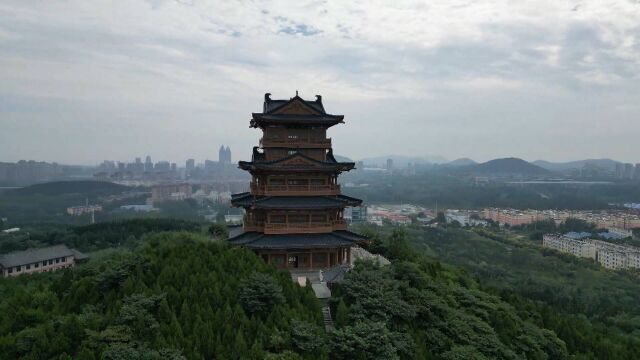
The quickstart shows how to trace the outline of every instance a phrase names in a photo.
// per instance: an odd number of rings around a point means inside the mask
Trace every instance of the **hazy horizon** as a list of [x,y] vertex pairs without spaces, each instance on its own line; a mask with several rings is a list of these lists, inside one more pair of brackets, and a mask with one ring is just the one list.
[[484,3],[448,2],[429,4],[401,0],[392,4],[363,2],[230,3],[160,1],[74,2],[59,3],[28,1],[0,4],[0,161],[34,160],[94,166],[105,159],[127,161],[150,154],[154,161],[167,160],[183,165],[187,158],[216,160],[220,144],[230,145],[234,160],[248,159],[261,134],[248,126],[251,112],[261,111],[264,92],[271,92],[274,99],[294,97],[296,90],[308,100],[321,93],[327,112],[345,115],[345,123],[329,130],[336,153],[355,159],[396,154],[409,156],[440,155],[451,161],[465,156],[479,162],[505,157],[561,162],[601,157],[632,163],[640,161],[635,148],[640,132],[640,4],[629,1],[582,3],[576,1],[488,2]]

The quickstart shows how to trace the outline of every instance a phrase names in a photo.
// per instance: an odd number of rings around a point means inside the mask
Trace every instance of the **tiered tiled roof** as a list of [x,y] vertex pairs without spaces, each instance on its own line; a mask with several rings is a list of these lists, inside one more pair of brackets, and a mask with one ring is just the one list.
[[344,230],[340,230],[329,233],[309,234],[267,234],[256,232],[245,232],[235,237],[229,239],[229,243],[233,245],[239,245],[254,249],[279,249],[283,248],[294,249],[318,248],[348,246],[367,241],[365,237],[349,231]]
[[321,209],[336,208],[348,206],[359,206],[362,202],[362,200],[344,195],[328,196],[289,196],[283,197],[261,196],[254,196],[248,192],[235,194],[234,193],[231,201],[233,206],[242,207],[251,207],[263,209]]
[[[239,168],[246,170],[260,170],[283,171],[290,172],[324,171],[349,171],[355,167],[355,163],[351,162],[337,162],[331,151],[327,153],[327,161],[319,161],[298,152],[276,160],[269,161],[265,161],[263,155],[254,149],[253,157],[251,162],[243,161],[239,161]],[[306,163],[298,163],[287,165],[286,163],[297,158],[304,161]]]
[[[324,125],[328,127],[343,122],[344,115],[337,115],[327,114],[323,106],[321,96],[316,96],[316,101],[308,101],[301,98],[297,95],[289,100],[272,100],[269,94],[265,94],[265,99],[262,113],[252,113],[252,119],[250,123],[250,127],[261,127],[268,124],[292,124],[299,123]],[[299,114],[294,115],[280,112],[291,104],[297,104],[306,109],[308,113],[303,115]]]

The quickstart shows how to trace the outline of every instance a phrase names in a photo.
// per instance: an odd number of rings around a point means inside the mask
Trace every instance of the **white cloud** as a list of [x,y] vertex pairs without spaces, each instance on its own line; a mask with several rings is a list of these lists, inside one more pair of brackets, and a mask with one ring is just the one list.
[[[224,133],[246,128],[247,114],[259,109],[263,91],[287,97],[297,89],[307,96],[323,93],[325,100],[368,120],[366,126],[386,126],[395,109],[398,126],[388,131],[389,140],[375,149],[381,153],[414,151],[415,142],[425,143],[423,152],[441,152],[448,157],[472,156],[434,136],[461,131],[457,124],[470,116],[480,119],[485,127],[509,106],[517,103],[516,113],[535,113],[546,122],[562,121],[568,117],[597,116],[586,105],[606,97],[610,109],[638,100],[640,64],[640,5],[627,0],[590,2],[541,0],[527,1],[308,1],[131,1],[101,2],[74,0],[65,2],[24,1],[0,5],[0,98],[0,121],[12,121],[14,134],[0,134],[0,152],[12,160],[26,156],[36,158],[73,156],[72,161],[93,162],[105,156],[70,151],[77,145],[52,136],[42,140],[61,150],[40,154],[1,143],[30,139],[30,122],[39,123],[46,110],[51,118],[67,119],[92,108],[117,115],[112,121],[126,129],[132,122],[156,124],[157,143],[145,143],[149,150],[177,160],[192,156],[203,157],[225,139]],[[210,143],[189,143],[190,148],[163,147],[171,138],[170,128],[192,137],[194,127],[201,141],[207,141],[204,132],[210,131]],[[78,141],[107,147],[110,140],[90,128],[72,128]],[[359,158],[371,149],[353,141],[337,151]],[[509,153],[509,149],[498,144],[483,144],[480,158]],[[245,131],[232,140],[233,147],[245,147],[255,142],[256,133]],[[611,142],[611,152],[600,156],[632,157],[628,149]],[[414,124],[414,118],[435,113],[441,121],[426,128],[425,122]],[[467,143],[473,143],[474,129],[480,142],[487,128],[465,127]],[[122,154],[146,151],[138,144],[123,144]],[[461,106],[461,99],[472,102],[471,93],[485,104],[470,112],[475,105]],[[414,143],[408,146],[402,120],[411,128]],[[387,104],[372,114],[360,113],[360,109],[371,109],[374,103]],[[530,140],[529,152],[533,158],[540,143]],[[520,120],[515,116],[512,135],[517,139]],[[528,138],[544,135],[545,129],[533,129]],[[43,111],[26,115],[30,104]],[[177,115],[183,129],[174,129]],[[535,97],[548,104],[541,109]],[[95,123],[106,120],[96,114]],[[606,121],[617,122],[614,114]],[[434,141],[421,141],[418,135]],[[592,131],[587,126],[578,131]]]

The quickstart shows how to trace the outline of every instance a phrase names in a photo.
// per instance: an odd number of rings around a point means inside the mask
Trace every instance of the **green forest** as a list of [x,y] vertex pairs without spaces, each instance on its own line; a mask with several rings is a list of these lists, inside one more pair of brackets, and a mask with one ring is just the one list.
[[[613,272],[602,268],[592,261],[558,253],[554,251],[542,249],[539,241],[526,236],[483,229],[468,230],[456,228],[416,228],[406,230],[406,237],[412,252],[459,268],[476,283],[481,290],[498,297],[510,304],[523,319],[527,319],[540,327],[554,331],[565,344],[568,352],[574,359],[635,359],[640,351],[640,306],[637,300],[640,296],[640,284],[637,273],[625,271]],[[393,234],[393,227],[375,228],[375,234]]]
[[150,194],[150,189],[143,187],[130,187],[102,181],[61,181],[33,185],[21,188],[0,192],[0,219],[7,218],[6,224],[0,226],[23,227],[40,227],[44,224],[55,224],[75,226],[90,224],[92,220],[92,214],[85,214],[74,216],[65,213],[68,207],[83,205],[87,203],[102,205],[102,211],[94,212],[93,217],[96,222],[103,222],[136,218],[141,219],[163,218],[168,219],[180,219],[199,222],[205,220],[205,215],[218,214],[217,221],[223,220],[225,214],[241,214],[240,209],[230,208],[228,204],[220,203],[209,200],[197,201],[193,199],[188,199],[181,201],[173,201],[155,202],[154,211],[146,212],[121,209],[121,205],[146,204]]
[[[135,189],[109,182],[93,181],[60,181],[33,185],[22,188],[18,188],[0,193],[0,218],[4,217],[9,219],[12,224],[19,225],[26,223],[52,222],[76,224],[89,223],[91,215],[72,217],[67,215],[65,210],[69,207],[83,205],[87,202],[94,204],[104,197],[121,194]],[[144,201],[144,199],[134,198],[127,201]],[[119,203],[112,203],[111,207],[119,206]],[[96,213],[99,220],[102,214]]]
[[427,359],[635,359],[640,350],[637,298],[640,290],[635,274],[604,271],[591,262],[543,250],[529,237],[481,229],[366,227],[355,229],[371,237],[370,251],[391,259],[391,265],[382,267],[361,261],[334,289],[329,303],[336,328],[326,333],[319,303],[309,285],[300,287],[287,272],[277,270],[247,250],[229,247],[224,240],[214,240],[208,234],[225,234],[224,226],[207,227],[197,222],[163,219],[138,219],[45,230],[24,244],[0,238],[2,248],[64,243],[90,253],[90,261],[62,271],[0,280],[0,311],[5,314],[0,321],[0,359]]
[[640,188],[635,184],[618,183],[604,184],[512,184],[505,182],[495,182],[476,184],[471,178],[428,172],[410,176],[370,176],[360,179],[356,177],[351,180],[358,184],[367,184],[367,186],[358,186],[349,189],[350,195],[364,199],[366,203],[411,203],[433,208],[436,204],[442,208],[473,208],[495,207],[524,209],[568,209],[583,210],[612,208],[610,204],[618,204],[640,201]]
[[134,252],[123,251],[76,268],[60,272],[3,280],[0,284],[0,312],[14,316],[3,316],[0,322],[0,355],[4,359],[208,359],[290,358],[293,354],[299,354],[299,358],[315,358],[316,342],[315,333],[321,333],[322,318],[318,302],[309,287],[300,287],[285,273],[277,271],[248,251],[228,248],[225,244],[211,242],[205,237],[192,233],[175,232],[152,235]]

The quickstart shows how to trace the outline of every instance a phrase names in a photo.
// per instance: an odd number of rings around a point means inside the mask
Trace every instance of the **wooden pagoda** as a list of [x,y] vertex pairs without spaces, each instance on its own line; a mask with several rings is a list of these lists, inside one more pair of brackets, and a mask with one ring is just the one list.
[[333,156],[331,139],[326,136],[327,128],[343,122],[344,115],[334,115],[326,113],[320,95],[313,101],[307,101],[297,95],[289,100],[272,100],[267,92],[264,99],[263,113],[253,113],[250,127],[262,129],[263,134],[258,146],[254,147],[251,162],[240,161],[238,167],[251,173],[252,179],[249,192],[232,195],[232,205],[246,210],[243,227],[243,232],[230,238],[231,244],[252,249],[266,261],[282,268],[299,268],[303,269],[326,268],[350,263],[352,245],[367,241],[364,237],[348,231],[343,215],[345,207],[361,205],[361,200],[343,195],[337,180],[340,173],[354,168],[354,163],[337,161]]

